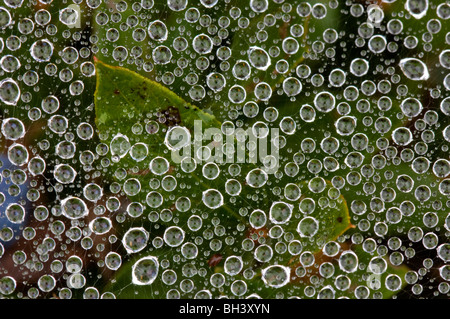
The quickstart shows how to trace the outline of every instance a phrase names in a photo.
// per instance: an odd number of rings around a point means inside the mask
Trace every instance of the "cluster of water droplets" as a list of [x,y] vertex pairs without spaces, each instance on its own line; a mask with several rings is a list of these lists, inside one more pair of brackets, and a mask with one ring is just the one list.
[[[129,1],[75,0],[69,2],[4,0],[0,6],[0,104],[1,113],[0,156],[0,296],[26,298],[100,298],[135,297],[174,298],[345,298],[384,298],[400,293],[412,296],[448,297],[450,292],[450,167],[449,156],[450,130],[450,34],[447,30],[450,5],[426,0],[384,1],[365,4],[358,1],[295,1],[273,0],[222,1],[154,0]],[[161,84],[221,122],[215,142],[234,134],[240,141],[239,129],[250,130],[259,141],[268,138],[279,151],[277,156],[265,154],[256,165],[246,162],[214,162],[211,147],[201,147],[196,155],[174,164],[170,155],[203,138],[184,126],[184,118],[173,124],[165,106],[150,105],[142,119],[123,109],[123,117],[136,120],[132,128],[122,129],[120,121],[106,133],[99,132],[94,103],[109,103],[108,96],[94,96],[97,75],[94,57],[108,64],[127,68]],[[257,151],[257,142],[244,142],[245,154]],[[234,156],[237,147],[223,143],[224,155]],[[277,163],[278,171],[269,171]]]

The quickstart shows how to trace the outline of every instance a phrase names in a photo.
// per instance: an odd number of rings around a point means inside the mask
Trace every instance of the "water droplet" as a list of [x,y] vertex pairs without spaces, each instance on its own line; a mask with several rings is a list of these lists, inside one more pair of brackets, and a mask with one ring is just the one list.
[[156,41],[163,42],[167,39],[168,35],[168,30],[164,22],[163,22],[159,20],[155,20],[149,24],[148,31],[150,38]]
[[248,52],[248,56],[250,64],[255,68],[259,70],[263,71],[267,70],[271,63],[271,61],[270,57],[267,52],[263,49],[259,47],[254,46],[249,48]]
[[210,189],[205,191],[202,193],[202,200],[205,205],[206,206],[211,209],[216,209],[223,205],[223,196],[218,190],[214,189]]
[[318,233],[319,229],[319,222],[314,217],[308,216],[306,217],[305,217],[298,223],[297,230],[301,237],[312,237]]
[[428,8],[428,0],[407,0],[405,4],[405,9],[416,19],[420,19],[426,15]]
[[237,256],[229,256],[225,261],[224,265],[224,269],[225,273],[231,276],[234,276],[240,273],[243,268],[243,262],[241,257]]
[[82,218],[88,215],[89,212],[86,203],[78,197],[70,196],[61,201],[61,203],[62,211],[64,216],[70,219],[77,219]]
[[339,259],[339,265],[340,269],[347,273],[352,273],[356,271],[358,267],[358,258],[356,254],[354,252],[350,251],[343,251]]
[[405,59],[401,59],[399,65],[404,75],[409,79],[416,81],[421,81],[426,80],[430,77],[429,73],[428,68],[425,63],[415,58],[403,58]]
[[8,105],[16,105],[19,100],[21,93],[19,86],[16,81],[10,78],[7,78],[0,81],[0,100],[4,103]]
[[172,227],[167,228],[164,233],[164,241],[168,246],[172,247],[176,247],[182,244],[183,240],[184,242],[185,233],[180,227],[174,226],[170,226]]
[[136,285],[150,285],[156,280],[158,273],[159,269],[159,265],[158,258],[153,256],[148,256],[140,259],[133,265],[132,270],[132,283]]

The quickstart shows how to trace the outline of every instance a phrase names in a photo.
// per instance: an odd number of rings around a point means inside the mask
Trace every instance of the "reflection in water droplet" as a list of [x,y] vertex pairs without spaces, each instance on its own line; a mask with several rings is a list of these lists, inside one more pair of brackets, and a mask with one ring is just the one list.
[[132,271],[132,283],[136,285],[151,285],[155,280],[158,274],[159,269],[159,265],[158,258],[153,256],[148,256],[140,259],[133,264]]

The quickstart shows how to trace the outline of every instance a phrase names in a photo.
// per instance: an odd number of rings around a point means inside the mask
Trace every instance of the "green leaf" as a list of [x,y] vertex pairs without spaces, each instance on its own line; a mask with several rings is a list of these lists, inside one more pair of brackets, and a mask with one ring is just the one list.
[[[129,198],[145,204],[144,195],[151,190],[147,185],[157,176],[145,170],[150,160],[158,155],[168,157],[164,141],[164,133],[170,126],[179,125],[193,130],[195,120],[202,120],[203,128],[220,127],[220,123],[211,115],[186,102],[171,91],[157,83],[124,68],[108,65],[96,59],[97,81],[95,97],[96,122],[100,138],[105,144],[110,145],[115,136],[127,136],[131,146],[137,143],[147,143],[149,152],[148,157],[138,164],[128,153],[121,158],[110,156],[111,165],[117,170],[126,168],[128,174],[140,181],[143,190]],[[221,176],[212,181],[200,175],[200,171],[188,173],[182,171],[176,163],[171,162],[172,172],[167,173],[176,176],[179,183],[190,185],[187,190],[178,189],[177,196],[189,198],[192,208],[190,213],[177,208],[177,201],[170,192],[161,191],[165,202],[156,209],[173,215],[183,225],[193,213],[213,211],[205,206],[200,195],[205,189],[215,188],[225,195],[224,205],[214,211],[214,217],[221,217],[221,224],[235,234],[232,242],[238,245],[246,238],[250,238],[258,245],[258,237],[265,238],[266,243],[275,245],[276,239],[269,235],[269,225],[276,225],[268,220],[265,229],[253,230],[248,220],[253,204],[246,199],[255,194],[245,182],[247,172],[256,165],[249,163],[241,163],[242,171],[238,178],[243,186],[243,191],[233,206],[224,190],[225,178]],[[296,240],[300,241],[305,251],[317,252],[328,240],[334,240],[351,227],[347,204],[342,195],[336,192],[333,199],[326,199],[334,189],[324,180],[318,181],[327,184],[320,191],[314,190],[314,179],[309,183],[298,184],[303,197],[290,203],[293,217],[286,221],[286,231],[290,231]],[[114,290],[128,289],[131,279],[131,268],[138,258],[129,254],[126,258],[127,263],[118,274]],[[300,222],[305,218],[305,213],[316,220],[319,231],[311,236],[301,237],[297,229]],[[167,217],[149,223],[146,219],[141,223],[150,233],[150,241],[163,235]],[[193,264],[198,268],[208,269],[211,273],[220,269],[223,265],[208,266],[215,253],[198,255]],[[136,126],[155,119],[160,119],[160,132],[156,134],[136,133]],[[150,245],[137,256],[153,255],[162,260],[169,258],[167,248],[156,249]],[[243,257],[244,267],[253,267],[255,272],[261,274],[264,265],[256,264],[252,253],[244,253]],[[266,198],[263,209],[270,219],[270,211],[274,203],[270,198],[270,185],[261,188],[261,192]],[[203,234],[212,232],[214,223],[212,216],[203,214]],[[218,255],[223,259],[235,254],[233,244],[226,244],[218,251]],[[270,263],[289,265],[293,256],[287,252],[273,259]],[[299,210],[300,205],[308,200],[316,202],[316,208],[306,213]],[[197,244],[199,252],[207,252],[211,247],[209,239]],[[194,231],[187,231],[186,241],[195,241],[197,237]],[[180,263],[173,263],[170,267],[178,273],[182,271]],[[154,283],[154,287],[161,287],[161,294],[167,292],[163,284]],[[227,164],[222,162],[224,176],[227,177]],[[238,213],[236,207],[245,207],[244,211]],[[134,287],[133,292],[142,288]],[[162,115],[166,121],[161,121]],[[239,232],[235,229],[245,229]]]
[[[148,147],[148,159],[168,152],[163,143],[167,128],[174,126],[182,126],[192,131],[194,127],[194,120],[200,120],[204,128],[213,127],[220,127],[220,123],[213,116],[186,102],[168,89],[159,84],[125,68],[107,65],[96,58],[97,81],[95,95],[96,124],[101,141],[110,147],[114,137],[120,134],[129,140],[130,146],[140,143],[145,143]],[[113,163],[113,167],[130,169],[137,168],[131,171],[132,174],[139,175],[142,179],[150,174],[144,174],[148,168],[148,161],[137,161],[128,153],[120,159],[119,163]],[[155,134],[149,134],[144,127],[151,119],[157,127]],[[136,127],[140,128],[137,132]],[[113,169],[108,171],[112,173]]]
[[[148,186],[150,181],[158,176],[149,172],[149,161],[158,155],[171,162],[170,174],[175,177],[177,172],[178,185],[183,184],[188,185],[186,195],[193,202],[192,208],[201,203],[201,199],[195,196],[210,188],[217,188],[225,182],[219,184],[216,179],[213,184],[205,178],[202,179],[198,168],[189,174],[182,171],[179,166],[172,162],[167,148],[164,144],[165,133],[170,126],[181,126],[187,128],[193,136],[194,121],[201,121],[203,128],[220,127],[220,122],[213,116],[186,102],[168,89],[125,68],[110,66],[96,59],[97,81],[95,96],[96,123],[101,141],[110,146],[115,136],[126,136],[131,146],[144,142],[148,147],[148,154],[145,160],[138,161],[131,156],[129,152],[120,159],[115,158],[108,152],[112,167],[108,171],[109,175],[124,169],[126,173],[140,181],[142,189],[133,199],[143,202],[143,196],[151,190]],[[150,121],[158,120],[159,131],[154,134],[149,134],[145,131],[136,134],[136,125],[142,128]],[[161,191],[162,195],[169,196],[168,192]],[[233,211],[227,208],[230,214],[237,214]],[[185,214],[182,219],[186,219],[189,215]],[[191,186],[197,191],[192,193]]]
[[197,107],[186,102],[168,89],[159,84],[133,72],[124,68],[111,66],[104,63],[96,58],[97,82],[95,97],[96,117],[96,124],[101,133],[112,133],[113,131],[122,132],[122,134],[132,133],[131,128],[137,121],[141,121],[147,114],[151,114],[157,111],[171,110],[174,115],[174,124],[185,126],[189,128],[193,128],[194,120],[201,120],[205,127],[217,127],[221,125],[213,116],[202,111]]

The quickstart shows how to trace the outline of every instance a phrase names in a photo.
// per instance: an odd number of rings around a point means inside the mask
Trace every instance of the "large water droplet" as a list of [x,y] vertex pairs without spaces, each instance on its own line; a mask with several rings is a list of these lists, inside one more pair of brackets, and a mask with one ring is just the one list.
[[403,58],[405,59],[401,59],[399,65],[404,75],[408,78],[415,81],[421,81],[426,80],[430,77],[429,73],[428,68],[425,63],[424,64],[421,60],[414,58]]

